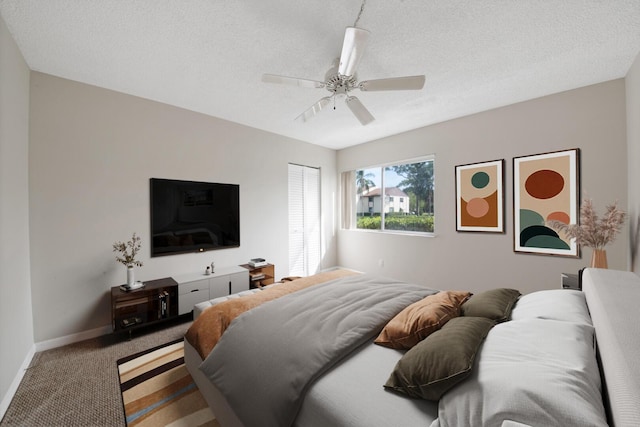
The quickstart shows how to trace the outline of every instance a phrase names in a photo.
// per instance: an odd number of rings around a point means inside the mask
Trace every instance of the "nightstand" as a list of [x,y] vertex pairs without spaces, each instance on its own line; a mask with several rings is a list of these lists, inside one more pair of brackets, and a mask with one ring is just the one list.
[[582,273],[584,269],[580,269],[578,274],[566,273],[561,273],[561,285],[562,289],[566,289],[581,290],[582,288]]
[[250,289],[256,288],[260,288],[267,285],[274,283],[274,276],[275,276],[273,264],[267,264],[263,266],[259,267],[252,267],[248,264],[243,264],[239,266],[249,270],[250,284]]

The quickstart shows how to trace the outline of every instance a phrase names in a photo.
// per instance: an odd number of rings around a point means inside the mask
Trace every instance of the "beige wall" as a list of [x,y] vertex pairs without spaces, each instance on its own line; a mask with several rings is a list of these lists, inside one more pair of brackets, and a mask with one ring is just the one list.
[[0,17],[0,417],[1,419],[22,374],[21,366],[33,350],[34,342],[31,299],[29,251],[28,156],[29,70],[3,20]]
[[[618,200],[622,207],[627,206],[627,175],[624,79],[557,94],[454,120],[386,138],[375,142],[338,151],[338,172],[431,154],[435,155],[435,190],[436,214],[435,237],[419,237],[340,229],[338,236],[339,265],[425,284],[435,288],[480,290],[505,286],[515,287],[526,293],[536,290],[559,287],[561,272],[576,272],[590,262],[591,248],[585,248],[581,259],[513,253],[512,166],[512,157],[575,148],[581,148],[581,190],[592,198],[600,212],[607,203]],[[454,167],[457,165],[505,158],[506,164],[506,234],[460,233],[455,231],[455,202]],[[617,241],[608,248],[609,268],[627,269],[628,233],[625,229]]]
[[[287,219],[288,193],[288,162],[321,167],[324,229],[323,242],[324,254],[323,267],[336,264],[333,200],[336,187],[335,151],[323,148],[174,107],[35,72],[31,77],[31,106],[29,166],[31,217],[31,262],[35,340],[39,342],[111,325],[108,289],[125,281],[125,268],[116,262],[111,247],[114,241],[128,240],[135,230],[142,238],[142,267],[137,272],[137,279],[145,280],[201,271],[214,260],[219,267],[244,263],[254,257],[263,257],[276,265],[276,277],[288,275]],[[151,177],[240,184],[241,197],[241,248],[199,253],[149,258],[149,181]]]
[[625,80],[626,84],[626,104],[628,151],[628,176],[629,210],[629,233],[630,245],[629,268],[636,273],[640,273],[640,184],[640,140],[640,56],[639,54],[634,63],[629,71]]

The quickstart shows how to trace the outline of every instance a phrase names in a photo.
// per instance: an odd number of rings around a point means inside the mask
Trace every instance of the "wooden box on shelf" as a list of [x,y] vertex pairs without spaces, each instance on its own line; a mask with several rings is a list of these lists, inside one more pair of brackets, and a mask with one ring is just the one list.
[[134,329],[159,322],[177,318],[178,314],[178,284],[173,278],[165,278],[145,282],[145,287],[125,292],[118,286],[111,287],[111,307],[113,332],[117,332]]
[[243,264],[240,266],[249,270],[250,288],[259,288],[274,283],[274,264],[268,264],[264,266],[258,267],[253,267],[249,264]]

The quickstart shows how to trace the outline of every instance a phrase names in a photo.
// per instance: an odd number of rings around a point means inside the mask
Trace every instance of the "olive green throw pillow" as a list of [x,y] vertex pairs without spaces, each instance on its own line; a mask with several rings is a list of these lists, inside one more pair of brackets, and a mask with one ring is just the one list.
[[499,288],[479,293],[474,295],[461,306],[461,315],[472,317],[484,317],[494,320],[499,323],[509,320],[513,306],[521,295],[520,291],[513,289]]
[[406,352],[404,356],[399,360],[384,387],[403,393],[415,398],[437,401],[449,389],[470,375],[474,362],[475,356],[488,332],[496,324],[492,320],[481,317],[458,317],[450,320],[439,330],[435,332]]

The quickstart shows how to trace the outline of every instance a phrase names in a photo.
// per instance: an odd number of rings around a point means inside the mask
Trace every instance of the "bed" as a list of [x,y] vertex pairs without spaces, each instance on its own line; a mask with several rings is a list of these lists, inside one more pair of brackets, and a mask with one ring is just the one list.
[[281,426],[420,426],[443,427],[467,425],[500,426],[631,426],[640,425],[640,338],[635,306],[640,297],[640,278],[633,273],[589,268],[583,273],[583,291],[556,289],[521,295],[516,289],[498,288],[473,295],[464,290],[443,291],[345,270],[338,270],[209,301],[193,308],[196,318],[185,337],[185,364],[222,427]]

